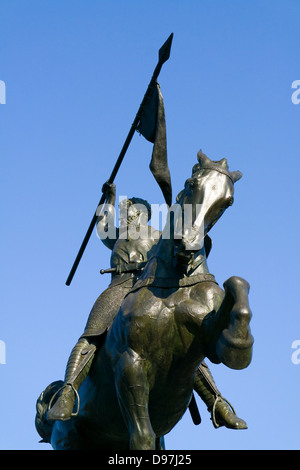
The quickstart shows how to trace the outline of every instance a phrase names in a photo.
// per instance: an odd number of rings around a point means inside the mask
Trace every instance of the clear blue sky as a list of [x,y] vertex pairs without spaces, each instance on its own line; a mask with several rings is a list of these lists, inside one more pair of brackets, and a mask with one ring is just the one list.
[[[235,203],[212,230],[213,249],[209,258],[209,268],[221,285],[231,274],[247,278],[251,286],[250,299],[253,315],[251,326],[255,340],[253,360],[248,369],[234,372],[223,365],[212,365],[211,369],[219,389],[248,423],[248,431],[214,430],[204,403],[197,399],[203,424],[194,427],[188,412],[166,439],[167,449],[300,449],[300,408],[299,404],[300,366],[292,362],[292,342],[300,340],[299,301],[299,239],[300,105],[292,103],[292,83],[300,78],[300,5],[298,0],[151,0],[94,0],[34,1],[2,0],[0,7],[0,79],[6,83],[6,104],[0,104],[1,202],[1,292],[0,339],[6,346],[5,364],[0,364],[0,449],[50,449],[48,445],[40,444],[34,425],[35,403],[40,392],[52,381],[62,379],[70,350],[82,332],[94,301],[110,281],[99,273],[99,269],[108,267],[110,254],[94,233],[70,287],[65,282],[99,199],[103,182],[109,177],[157,61],[157,51],[172,31],[174,36],[170,60],[165,64],[159,79],[165,103],[169,161],[174,193],[178,192],[191,171],[200,148],[213,159],[228,158],[230,169],[243,171],[243,178],[236,184]],[[152,145],[136,134],[116,179],[117,195],[138,196],[155,203],[163,203],[162,196],[148,168]]]

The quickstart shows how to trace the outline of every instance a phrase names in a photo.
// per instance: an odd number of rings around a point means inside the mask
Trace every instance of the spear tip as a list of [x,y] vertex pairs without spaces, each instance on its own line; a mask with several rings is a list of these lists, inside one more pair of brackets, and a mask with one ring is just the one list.
[[168,60],[170,56],[171,47],[173,38],[173,33],[170,34],[170,35],[159,51],[159,62],[162,64]]

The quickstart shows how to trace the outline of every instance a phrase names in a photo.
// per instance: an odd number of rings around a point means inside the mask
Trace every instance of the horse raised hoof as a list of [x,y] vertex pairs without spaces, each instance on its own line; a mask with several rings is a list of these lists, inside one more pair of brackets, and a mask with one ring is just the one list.
[[241,278],[234,276],[229,279],[224,283],[225,295],[231,299],[230,319],[227,328],[225,328],[220,336],[217,347],[218,351],[218,355],[223,363],[230,368],[235,369],[243,369],[249,366],[252,358],[252,348],[254,340],[250,330],[249,324],[252,316],[248,300],[249,286],[248,282]]

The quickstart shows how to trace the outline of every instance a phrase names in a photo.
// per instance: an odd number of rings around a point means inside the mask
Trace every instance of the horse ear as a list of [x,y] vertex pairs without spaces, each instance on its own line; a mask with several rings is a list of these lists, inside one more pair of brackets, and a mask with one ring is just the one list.
[[242,178],[242,173],[239,171],[234,171],[230,173],[234,183],[240,179]]
[[218,164],[226,169],[228,169],[228,165],[227,160],[226,158],[223,158],[217,162]]
[[205,165],[203,164],[209,163],[211,162],[209,158],[203,153],[201,149],[200,149],[197,154],[197,158],[200,164],[201,165]]

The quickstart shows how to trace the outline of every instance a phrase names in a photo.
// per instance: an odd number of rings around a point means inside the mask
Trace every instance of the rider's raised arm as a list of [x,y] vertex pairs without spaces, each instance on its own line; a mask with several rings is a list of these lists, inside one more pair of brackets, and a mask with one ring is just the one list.
[[115,184],[105,183],[102,189],[106,197],[105,202],[103,206],[98,208],[99,213],[96,225],[97,233],[98,236],[101,240],[109,249],[113,249],[115,243],[118,236],[118,230],[115,225],[115,209],[116,189]]

